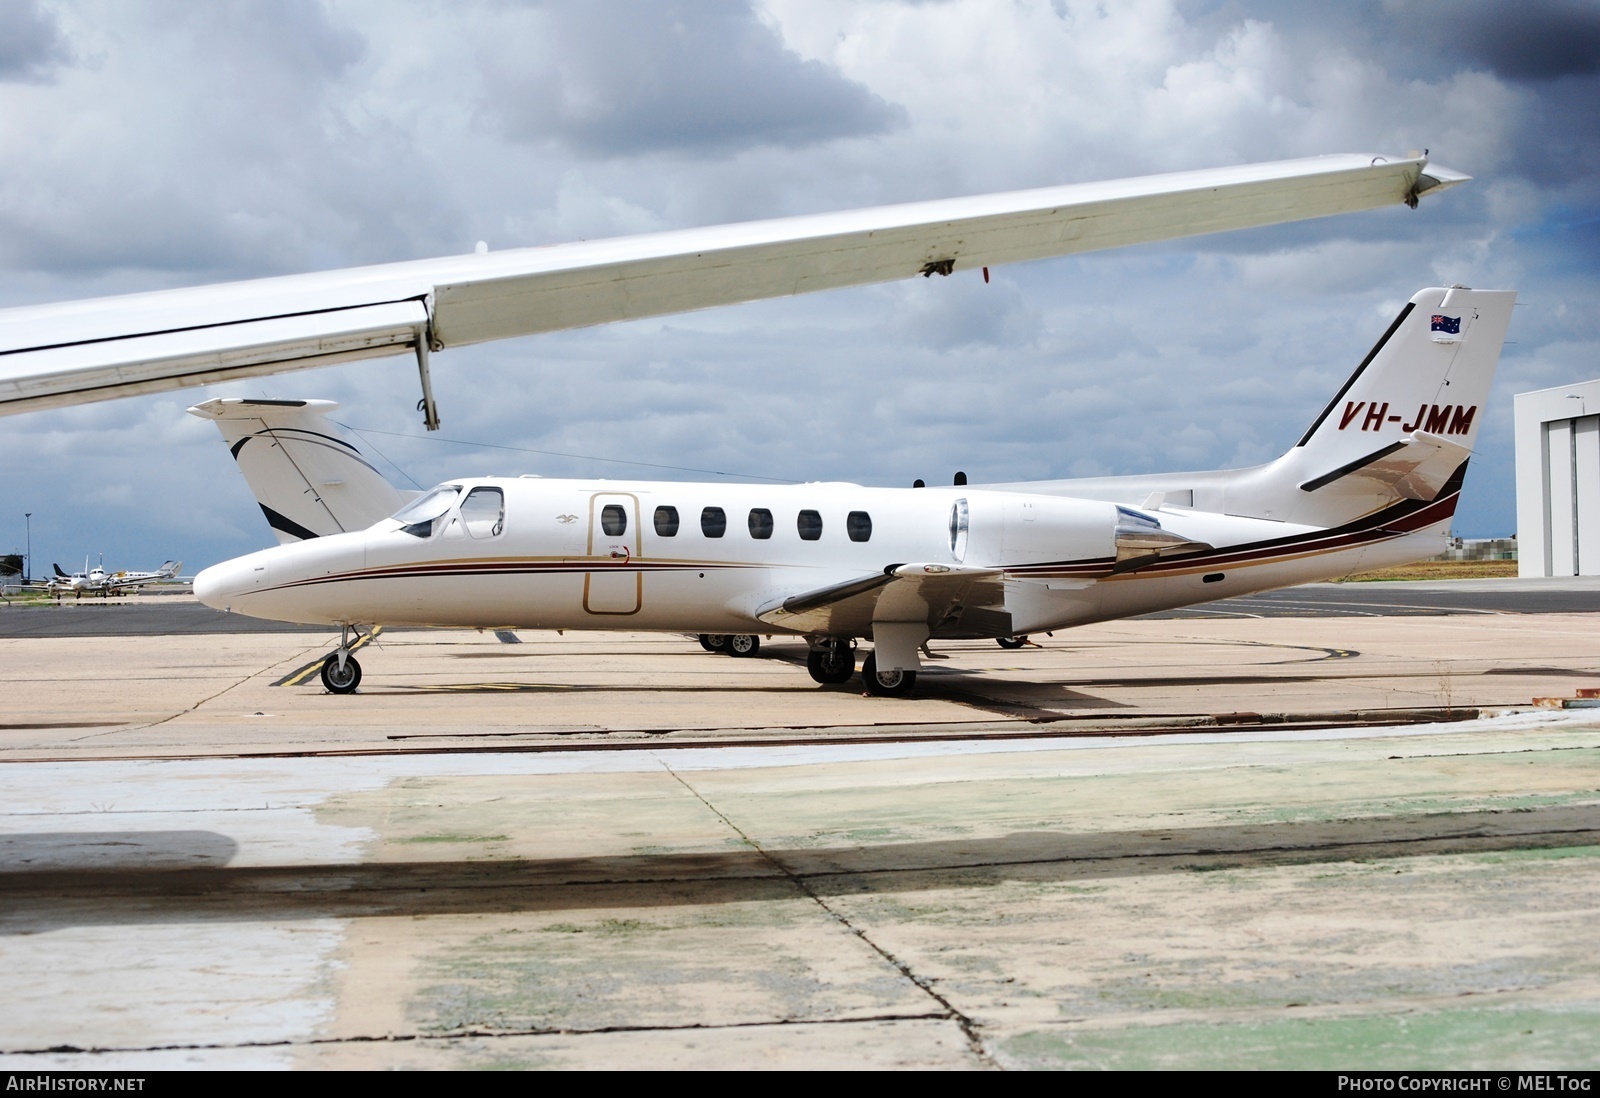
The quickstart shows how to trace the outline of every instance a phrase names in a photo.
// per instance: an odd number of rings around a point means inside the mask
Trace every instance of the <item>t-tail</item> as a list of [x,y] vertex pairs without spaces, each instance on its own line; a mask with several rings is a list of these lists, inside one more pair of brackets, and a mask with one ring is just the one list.
[[189,413],[215,422],[280,544],[362,529],[397,511],[414,494],[398,491],[364,458],[357,447],[326,416],[339,406],[328,400],[259,400],[226,398],[210,400],[189,409]]
[[1425,288],[1412,297],[1293,447],[1273,462],[1247,469],[1057,481],[996,487],[1109,500],[1137,507],[1177,507],[1326,528],[1385,521],[1404,512],[1407,526],[1447,524],[1453,513],[1468,459],[1485,417],[1485,406],[1515,301],[1515,292],[1452,288]]
[[1275,517],[1327,526],[1348,522],[1404,501],[1441,504],[1449,518],[1478,434],[1515,301],[1515,292],[1427,288],[1412,298],[1291,451],[1270,466]]

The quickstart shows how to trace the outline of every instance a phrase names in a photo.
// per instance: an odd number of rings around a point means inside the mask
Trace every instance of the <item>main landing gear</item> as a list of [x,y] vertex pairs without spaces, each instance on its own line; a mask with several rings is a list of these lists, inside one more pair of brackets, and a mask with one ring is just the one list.
[[1027,634],[1018,636],[997,638],[996,642],[1001,648],[1010,650],[1019,649],[1029,643]]
[[855,670],[854,652],[848,641],[838,638],[830,638],[808,651],[807,664],[809,673],[816,682],[823,684],[841,684],[849,681]]
[[351,654],[350,626],[341,626],[341,641],[338,649],[327,657],[321,669],[321,678],[326,690],[336,694],[346,694],[354,692],[361,681],[362,673],[360,665]]
[[878,671],[874,654],[868,655],[863,663],[862,676],[867,692],[876,696],[891,697],[900,697],[909,694],[914,687],[917,676],[917,672],[910,670],[900,670]]
[[698,641],[707,652],[723,652],[736,657],[751,657],[756,655],[760,648],[760,637],[756,635],[743,635],[699,634]]

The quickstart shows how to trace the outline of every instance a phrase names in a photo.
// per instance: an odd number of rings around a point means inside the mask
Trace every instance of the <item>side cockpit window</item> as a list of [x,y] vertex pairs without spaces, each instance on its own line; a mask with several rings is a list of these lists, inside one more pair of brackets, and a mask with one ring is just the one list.
[[436,521],[447,513],[461,492],[460,485],[441,485],[411,502],[392,517],[402,524],[404,532],[420,538],[429,538],[434,532]]
[[461,505],[461,516],[470,536],[480,539],[492,538],[500,534],[504,527],[504,501],[501,489],[479,487],[471,490]]

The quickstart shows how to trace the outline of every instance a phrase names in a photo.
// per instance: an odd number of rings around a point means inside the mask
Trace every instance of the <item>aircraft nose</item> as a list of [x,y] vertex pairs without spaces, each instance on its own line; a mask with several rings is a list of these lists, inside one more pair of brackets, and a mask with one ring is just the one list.
[[237,600],[260,587],[266,580],[268,573],[267,563],[260,553],[245,557],[237,558],[204,569],[195,576],[193,590],[200,602],[215,609],[231,610]]

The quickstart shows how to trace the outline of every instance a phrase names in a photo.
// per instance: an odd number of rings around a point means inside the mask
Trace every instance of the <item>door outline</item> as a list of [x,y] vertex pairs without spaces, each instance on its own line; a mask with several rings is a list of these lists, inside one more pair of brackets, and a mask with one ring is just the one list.
[[[626,568],[643,556],[643,529],[640,523],[640,503],[636,494],[624,492],[599,492],[590,494],[586,556],[593,562],[602,552],[605,560],[616,561],[615,568]],[[633,616],[642,610],[642,570],[632,569],[633,580],[631,609],[597,609],[591,605],[592,592],[598,595],[620,596],[626,602],[626,580],[609,570],[586,570],[583,587],[582,606],[586,613],[602,616]],[[617,550],[608,542],[597,548],[596,539],[600,514],[606,503],[626,501],[630,529],[625,531],[618,546],[623,556],[616,556]],[[594,582],[597,576],[601,578],[602,589],[596,592]]]

